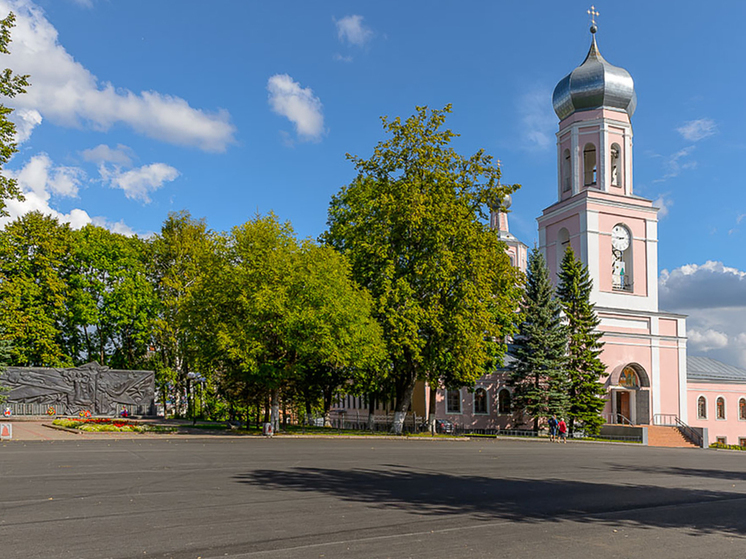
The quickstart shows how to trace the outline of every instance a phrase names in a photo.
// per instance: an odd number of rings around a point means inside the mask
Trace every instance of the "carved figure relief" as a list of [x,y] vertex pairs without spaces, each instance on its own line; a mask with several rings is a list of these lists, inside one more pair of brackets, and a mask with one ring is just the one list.
[[1,380],[3,385],[9,390],[7,394],[8,401],[12,403],[38,403],[57,407],[61,413],[72,415],[89,410],[96,415],[116,415],[118,404],[142,409],[144,414],[154,414],[154,372],[147,371],[114,370],[94,362],[79,367],[66,369],[42,368],[8,367],[3,374]]

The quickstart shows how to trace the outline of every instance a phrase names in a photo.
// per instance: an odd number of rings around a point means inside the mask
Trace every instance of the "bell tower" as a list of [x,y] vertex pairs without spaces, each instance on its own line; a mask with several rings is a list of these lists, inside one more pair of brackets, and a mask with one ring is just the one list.
[[557,138],[557,201],[545,209],[538,219],[540,248],[543,252],[554,283],[568,245],[588,268],[593,284],[591,298],[600,321],[604,347],[601,357],[607,368],[608,403],[604,411],[610,423],[652,423],[657,414],[672,414],[687,422],[685,316],[660,312],[658,307],[657,210],[651,201],[635,195],[633,189],[632,142],[633,135],[631,121],[637,102],[633,79],[627,71],[606,61],[599,51],[596,39],[595,9],[591,8],[591,45],[585,60],[557,84],[553,94],[553,107],[559,119]]
[[539,219],[539,240],[554,279],[566,247],[571,246],[587,266],[594,282],[594,300],[599,305],[652,311],[657,310],[657,210],[650,201],[634,195],[632,165],[632,127],[630,118],[634,113],[637,102],[633,79],[628,72],[607,62],[600,53],[596,40],[596,23],[591,26],[592,39],[590,49],[583,63],[560,81],[554,90],[553,99],[554,109],[560,121],[557,136],[557,203],[547,208]]

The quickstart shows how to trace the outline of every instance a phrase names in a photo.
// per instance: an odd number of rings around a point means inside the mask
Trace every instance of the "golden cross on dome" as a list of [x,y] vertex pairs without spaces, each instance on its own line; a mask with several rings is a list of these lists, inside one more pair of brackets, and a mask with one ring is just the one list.
[[595,6],[592,5],[591,8],[587,12],[591,17],[592,25],[596,25],[596,23],[595,18],[600,15],[599,12],[596,11]]
[[501,160],[499,159],[497,159],[497,167],[500,168],[501,166]]

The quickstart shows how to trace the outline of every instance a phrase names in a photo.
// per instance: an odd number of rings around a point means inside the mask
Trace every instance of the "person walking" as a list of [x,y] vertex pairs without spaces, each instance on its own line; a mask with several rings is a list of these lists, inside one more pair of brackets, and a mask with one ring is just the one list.
[[567,426],[563,418],[560,418],[559,421],[558,425],[559,435],[560,441],[558,441],[566,444],[567,430]]
[[548,421],[549,432],[550,442],[555,442],[557,439],[558,420],[557,419],[556,414],[553,414]]

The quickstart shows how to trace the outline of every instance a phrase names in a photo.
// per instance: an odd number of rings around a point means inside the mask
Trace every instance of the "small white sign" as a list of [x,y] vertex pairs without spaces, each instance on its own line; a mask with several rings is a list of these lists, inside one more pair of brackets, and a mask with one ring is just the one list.
[[7,440],[12,439],[12,423],[0,423],[0,440]]

